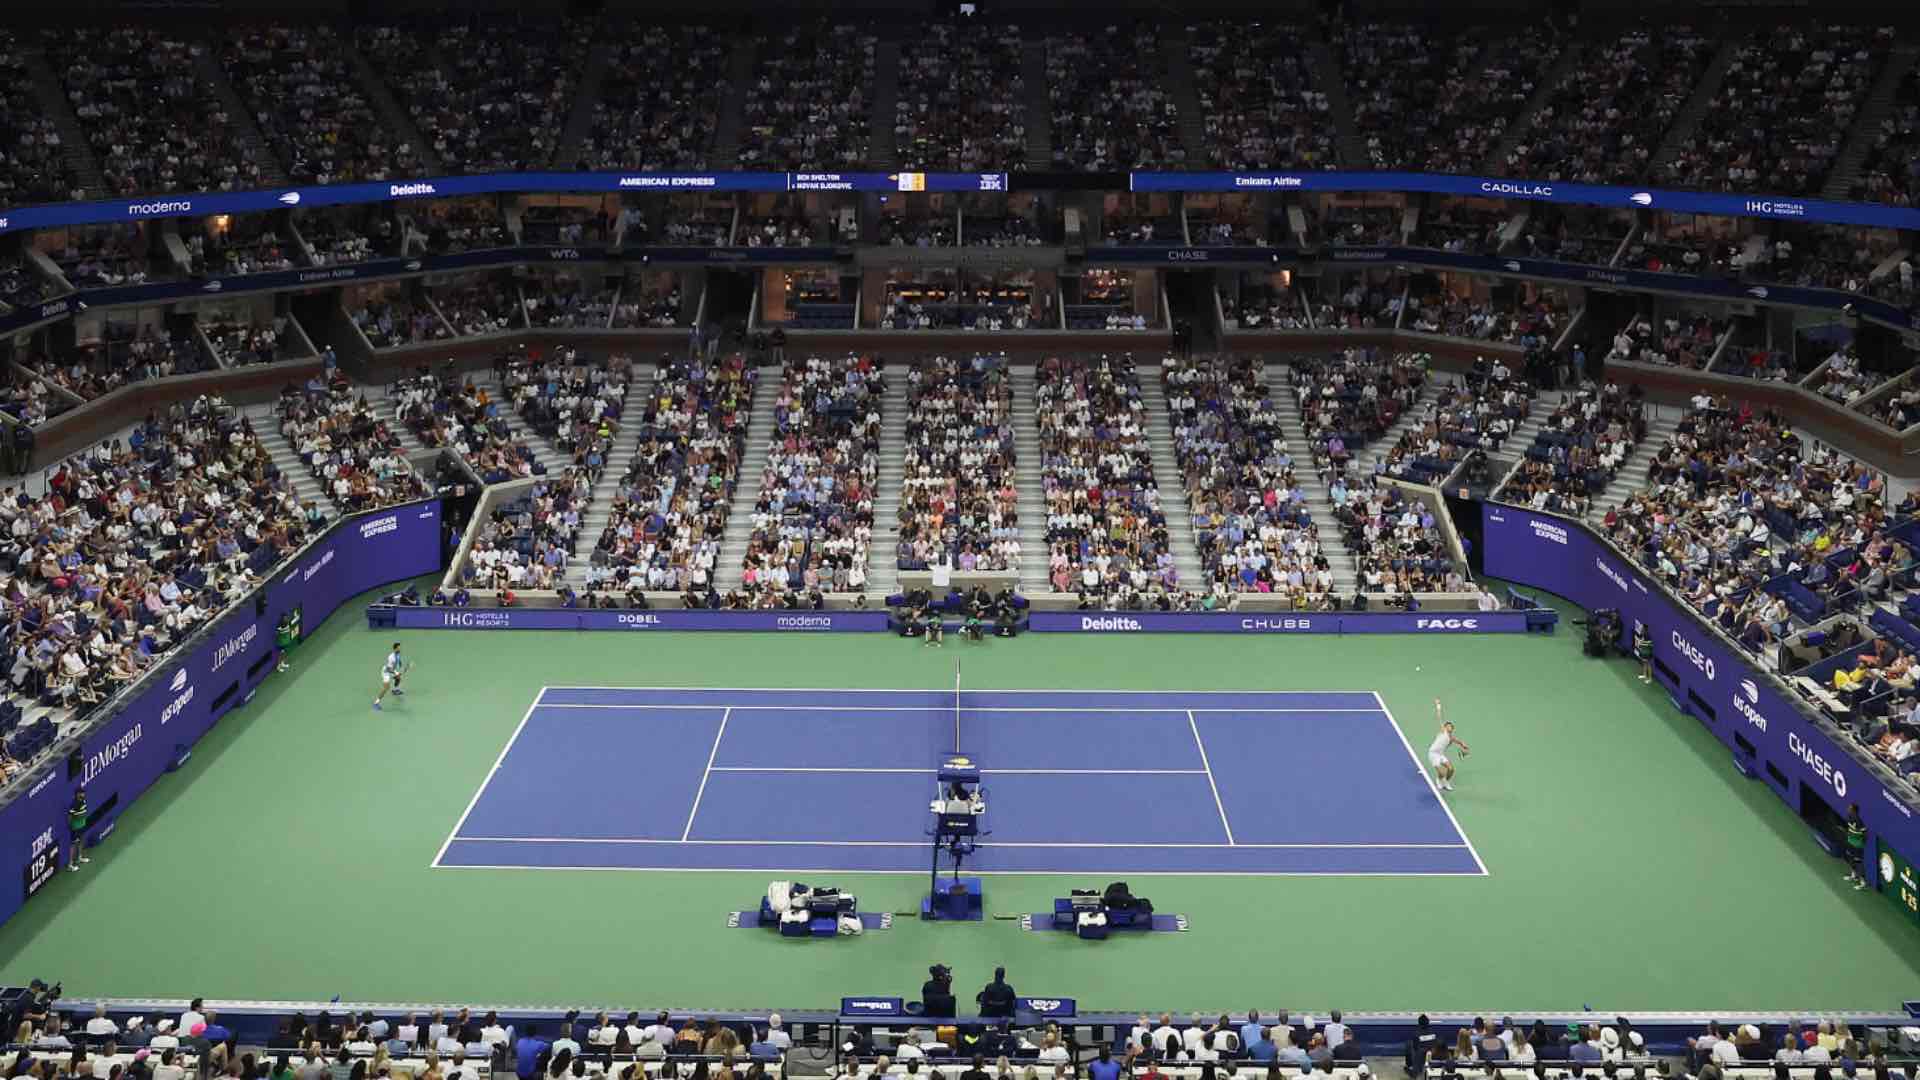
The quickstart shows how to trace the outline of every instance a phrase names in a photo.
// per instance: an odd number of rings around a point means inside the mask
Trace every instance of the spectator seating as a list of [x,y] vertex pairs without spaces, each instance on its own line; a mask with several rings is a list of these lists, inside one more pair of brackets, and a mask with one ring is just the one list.
[[1670,185],[1730,191],[1806,195],[1817,194],[1890,46],[1893,31],[1825,24],[1814,27],[1776,26],[1751,33],[1735,53],[1719,89],[1701,118],[1693,139],[1656,174],[1656,181]]
[[1532,446],[1526,448],[1524,463],[1496,497],[1536,509],[1584,517],[1593,498],[1601,494],[1638,443],[1646,436],[1647,424],[1636,384],[1630,393],[1611,381],[1600,387],[1586,386],[1563,398],[1560,404],[1546,419]]
[[533,21],[499,19],[450,24],[429,36],[386,26],[362,27],[356,43],[395,92],[446,171],[472,173],[537,169],[550,165],[573,102],[580,59],[591,49],[588,25],[549,18]]
[[321,184],[378,181],[419,174],[422,167],[415,150],[388,131],[359,87],[345,40],[331,27],[322,24],[311,26],[267,26],[232,32],[220,45],[220,60],[224,71],[294,184]]
[[0,31],[0,204],[14,206],[70,200],[85,197],[78,177],[67,164],[57,124],[49,117],[32,92],[33,79],[25,62],[21,37],[13,31]]
[[1844,346],[1830,355],[1822,368],[1805,385],[1828,399],[1844,404],[1851,404],[1865,395],[1885,380],[1886,376],[1862,367],[1859,357],[1850,346]]
[[622,288],[614,308],[610,326],[617,329],[650,327],[659,328],[685,326],[682,298],[677,284],[669,285],[665,290],[649,292],[641,281],[629,279]]
[[1358,562],[1360,591],[1391,596],[1422,592],[1462,592],[1466,582],[1453,563],[1429,506],[1397,488],[1369,475],[1350,490],[1341,482],[1334,510],[1346,544]]
[[[282,475],[244,417],[215,399],[203,398],[154,411],[122,441],[106,442],[51,467],[46,495],[23,506],[0,506],[12,536],[10,562],[19,568],[4,585],[5,621],[0,636],[14,661],[7,676],[13,691],[47,705],[83,712],[100,703],[274,570],[325,519],[303,515],[288,479]],[[85,510],[97,490],[117,489],[129,500],[125,518],[95,518]],[[14,754],[39,749],[12,745]]]
[[574,466],[584,469],[591,481],[597,481],[610,459],[621,424],[631,378],[631,358],[623,355],[608,356],[599,362],[582,362],[576,349],[561,347],[542,359],[525,353],[503,368],[501,387],[503,396],[528,429],[546,439],[555,449],[568,456]]
[[1167,80],[1158,39],[1151,26],[1110,26],[1095,32],[1060,31],[1045,38],[1055,166],[1079,170],[1122,170],[1184,167],[1186,154],[1180,138],[1177,109],[1165,85]]
[[969,555],[976,570],[1017,570],[1019,558],[1015,439],[1005,358],[978,354],[970,358],[928,357],[915,361],[907,376],[908,416],[905,429],[905,469],[899,505],[899,540],[895,558],[900,570],[922,570],[939,561],[958,566]]
[[1018,25],[997,22],[987,25],[943,21],[920,24],[901,44],[894,135],[899,167],[924,171],[1003,172],[1022,167],[1026,152],[1026,95],[1021,69],[1022,39]]
[[558,590],[563,586],[568,562],[577,542],[582,509],[590,498],[591,482],[584,469],[570,466],[561,475],[541,479],[504,505],[495,508],[478,532],[459,577],[468,586],[516,592]]
[[593,287],[576,274],[556,272],[527,278],[521,288],[527,324],[534,328],[606,328],[611,317],[616,290],[603,286]]
[[397,383],[391,396],[395,399],[396,419],[407,426],[423,446],[450,449],[459,454],[486,484],[536,476],[545,471],[526,444],[518,438],[502,414],[500,404],[486,388],[469,381],[460,383],[451,372],[443,377],[424,371]]
[[1276,408],[1271,402],[1263,362],[1256,358],[1230,354],[1164,359],[1162,365],[1174,456],[1182,471],[1201,567],[1208,580],[1187,584],[1219,605],[1238,592],[1290,595],[1298,606],[1321,602],[1333,587],[1331,568],[1321,551],[1317,528],[1306,505]]
[[1528,220],[1518,239],[1518,254],[1529,257],[1604,265],[1609,264],[1633,228],[1631,216],[1592,208],[1538,203],[1527,206]]
[[[429,489],[409,463],[398,437],[373,411],[363,394],[357,397],[337,372],[332,385],[316,381],[303,388],[284,390],[276,407],[280,433],[327,493],[334,505],[347,512],[375,509],[427,496]],[[302,514],[309,514],[316,508],[303,505]]]
[[270,322],[246,325],[220,320],[208,320],[202,324],[202,329],[218,355],[225,358],[227,366],[234,367],[272,362],[292,357],[285,317]]
[[404,294],[396,292],[374,299],[369,299],[364,305],[351,310],[348,315],[374,348],[379,349],[452,337],[452,331],[426,303],[418,303]]
[[1633,183],[1642,181],[1675,114],[1683,107],[1716,51],[1716,42],[1682,23],[1650,30],[1643,26],[1630,27],[1609,42],[1590,45],[1532,120],[1524,139],[1505,161],[1503,173],[1552,180],[1600,183]]
[[1428,358],[1424,354],[1399,353],[1389,356],[1371,347],[1354,347],[1326,359],[1298,358],[1290,364],[1289,381],[1303,418],[1303,435],[1316,469],[1325,481],[1344,471],[1357,451],[1384,435],[1406,409],[1416,402],[1427,377]]
[[706,26],[649,26],[632,28],[624,39],[616,42],[594,106],[591,127],[578,153],[581,169],[697,170],[706,167],[721,104],[732,90],[727,81],[729,46],[723,35]]
[[760,37],[752,82],[745,89],[742,138],[737,162],[742,169],[848,168],[865,160],[868,149],[876,35],[854,24],[821,20],[792,28],[783,35]]
[[1552,68],[1563,45],[1557,26],[1547,19],[1513,30],[1477,26],[1451,34],[1424,31],[1408,23],[1345,23],[1336,35],[1357,131],[1364,139],[1372,168],[1472,173],[1480,169],[1534,92],[1533,76]]
[[495,278],[468,281],[442,290],[434,301],[457,336],[477,336],[524,328],[523,309],[517,288]]
[[772,405],[774,422],[743,565],[742,589],[750,595],[800,590],[863,591],[874,524],[874,488],[878,478],[883,375],[870,356],[850,354],[839,358],[796,355],[787,361],[783,385]]
[[1296,31],[1282,23],[1215,22],[1190,27],[1189,53],[1205,137],[1205,159],[1210,166],[1223,169],[1332,169],[1338,165],[1332,149],[1332,125],[1326,93],[1313,86],[1306,43]]
[[[1850,550],[1868,553],[1883,545],[1885,477],[1816,443],[1809,448],[1776,416],[1702,395],[1651,460],[1646,487],[1603,518],[1603,529],[1642,565],[1680,592],[1748,648],[1758,651],[1789,633],[1796,624],[1809,624],[1860,601],[1851,573],[1835,573],[1828,557]],[[1721,465],[1738,457],[1741,469]]]
[[1508,435],[1525,419],[1531,400],[1531,388],[1511,375],[1503,363],[1496,359],[1478,379],[1469,374],[1469,383],[1443,385],[1434,399],[1420,406],[1419,422],[1406,431],[1384,457],[1384,472],[1389,476],[1433,486],[1450,474],[1464,458],[1475,450],[1498,453]]
[[147,27],[120,26],[111,28],[81,27],[44,31],[42,38],[49,64],[61,75],[72,110],[85,130],[111,193],[119,196],[261,187],[261,162],[254,160],[232,118],[226,114],[210,84],[198,75],[195,57],[206,47]]
[[588,588],[670,590],[703,597],[710,593],[732,495],[739,478],[757,373],[737,354],[710,363],[668,358],[661,364],[643,402],[630,410],[637,433],[636,451],[616,487],[610,519],[589,555]]
[[1906,207],[1912,207],[1920,193],[1920,68],[1914,68],[1902,77],[1897,86],[1893,103],[1881,121],[1861,168],[1860,176],[1850,193],[1850,198]]
[[1153,467],[1146,409],[1132,356],[1103,356],[1088,360],[1044,359],[1038,364],[1036,405],[1048,552],[1048,576],[1054,592],[1076,592],[1106,608],[1131,608],[1150,591],[1165,592],[1179,587]]

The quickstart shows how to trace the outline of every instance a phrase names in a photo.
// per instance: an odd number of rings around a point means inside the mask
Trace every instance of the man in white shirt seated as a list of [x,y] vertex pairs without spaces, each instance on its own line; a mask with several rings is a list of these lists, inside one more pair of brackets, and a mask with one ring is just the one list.
[[419,1041],[420,1029],[417,1019],[417,1014],[410,1013],[402,1024],[395,1029],[394,1038],[410,1047]]
[[117,1036],[120,1031],[119,1024],[107,1017],[107,1007],[104,1002],[97,1004],[93,1017],[86,1022],[85,1029],[87,1035],[96,1039],[108,1036]]
[[780,1014],[774,1013],[769,1016],[764,1040],[784,1052],[792,1047],[792,1039],[789,1033],[783,1029],[783,1019]]
[[497,1013],[489,1012],[483,1022],[480,1034],[480,1041],[490,1047],[509,1042],[508,1030],[500,1023]]

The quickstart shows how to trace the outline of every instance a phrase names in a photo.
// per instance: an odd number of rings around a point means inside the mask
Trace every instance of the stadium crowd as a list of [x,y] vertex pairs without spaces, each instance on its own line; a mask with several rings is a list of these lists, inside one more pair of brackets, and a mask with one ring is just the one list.
[[764,36],[759,40],[753,80],[745,90],[739,167],[749,169],[841,168],[863,161],[868,150],[871,105],[869,97],[875,74],[876,35],[856,25],[823,20],[795,26],[779,37]]
[[258,188],[264,183],[261,162],[254,159],[234,120],[225,111],[211,85],[197,72],[197,58],[207,46],[170,36],[155,28],[124,26],[104,28],[90,26],[46,31],[41,38],[49,63],[62,78],[70,106],[87,135],[111,194],[122,195]]
[[587,591],[641,588],[681,592],[701,607],[717,602],[714,578],[731,497],[744,459],[746,433],[757,380],[757,370],[735,353],[710,360],[662,357],[643,402],[632,410],[638,442],[615,491],[609,520],[589,555]]
[[915,361],[907,373],[908,418],[905,429],[905,467],[899,503],[899,536],[896,559],[899,570],[924,570],[939,562],[964,570],[1016,570],[1021,556],[1015,472],[1016,460],[1010,384],[1006,358],[982,353],[967,357],[928,356]]
[[232,33],[221,43],[219,58],[229,82],[253,112],[253,120],[293,182],[303,185],[376,181],[419,174],[421,164],[415,149],[389,132],[358,85],[345,41],[332,27],[325,26],[266,26]]
[[783,384],[772,404],[774,422],[744,558],[742,588],[749,596],[798,590],[864,591],[874,523],[874,488],[878,477],[883,373],[870,356],[850,354],[835,358],[796,355],[787,361]]
[[723,35],[706,26],[657,26],[635,27],[624,40],[616,42],[593,107],[591,124],[578,153],[578,166],[584,169],[696,170],[707,166],[721,103],[731,91],[727,78],[729,47]]
[[1025,87],[1021,71],[1021,31],[1016,24],[998,23],[989,28],[943,21],[923,25],[901,45],[894,131],[896,156],[902,168],[933,171],[1002,172],[1022,166],[1026,155]]
[[328,517],[320,507],[303,507],[244,417],[217,400],[204,397],[153,411],[122,440],[106,441],[54,465],[47,473],[47,495],[36,499],[0,501],[0,516],[6,523],[9,568],[4,580],[8,683],[12,691],[38,703],[86,711],[135,678],[186,636],[268,574]]
[[1157,35],[1148,27],[1108,26],[1096,32],[1061,31],[1046,38],[1048,86],[1055,166],[1083,170],[1181,168],[1187,158],[1179,130],[1177,108],[1168,90]]
[[1534,75],[1552,68],[1564,44],[1557,26],[1549,21],[1515,31],[1479,27],[1449,35],[1433,35],[1410,24],[1353,22],[1342,25],[1337,36],[1343,71],[1351,87],[1350,99],[1356,131],[1363,137],[1372,168],[1471,173],[1482,169],[1509,126],[1534,93]]
[[1175,458],[1182,470],[1196,545],[1206,580],[1190,586],[1201,593],[1203,610],[1233,605],[1237,593],[1276,593],[1290,597],[1296,607],[1322,606],[1334,588],[1331,566],[1321,551],[1317,529],[1296,478],[1277,410],[1270,399],[1262,361],[1232,354],[1167,358],[1161,361]]
[[1190,28],[1189,54],[1204,131],[1206,163],[1220,169],[1336,168],[1328,95],[1313,85],[1306,47],[1298,32],[1280,23],[1205,22]]
[[280,432],[334,505],[344,512],[356,512],[399,503],[428,495],[427,486],[410,464],[400,440],[362,395],[357,395],[335,367],[333,379],[284,390],[276,409]]
[[1561,403],[1547,416],[1533,446],[1526,449],[1526,458],[1496,497],[1508,501],[1583,518],[1596,498],[1609,484],[1646,433],[1647,423],[1639,384],[1625,390],[1612,380],[1597,387],[1589,384],[1563,397]]
[[1179,585],[1153,470],[1146,409],[1132,356],[1102,356],[1086,362],[1047,357],[1038,364],[1036,402],[1049,580],[1054,592],[1078,592],[1084,602],[1105,608],[1134,608],[1149,591],[1165,591]]

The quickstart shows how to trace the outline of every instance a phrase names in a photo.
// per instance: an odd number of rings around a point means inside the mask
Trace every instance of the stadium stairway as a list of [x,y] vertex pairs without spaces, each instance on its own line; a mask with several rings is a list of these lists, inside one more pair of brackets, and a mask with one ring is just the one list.
[[289,478],[296,493],[303,505],[311,501],[325,509],[330,517],[339,516],[341,510],[331,499],[320,480],[315,477],[280,430],[280,422],[272,402],[243,406],[242,413],[251,423],[255,435],[267,450],[276,467]]
[[724,534],[713,576],[715,589],[723,594],[740,586],[743,578],[745,552],[754,527],[753,520],[756,504],[762,490],[770,443],[775,427],[771,402],[782,377],[781,368],[775,364],[759,368],[759,405],[751,410],[738,479],[729,507]]
[[62,146],[62,155],[66,165],[90,196],[106,195],[105,179],[86,135],[66,96],[59,77],[39,51],[24,48],[21,53],[31,79],[35,96],[44,113],[54,121]]
[[895,129],[895,111],[899,94],[900,43],[897,37],[885,36],[878,41],[875,51],[875,72],[870,113],[870,133],[866,159],[870,168],[883,171],[897,168],[898,153]]
[[552,160],[556,168],[573,168],[579,157],[582,145],[590,129],[600,97],[602,83],[613,53],[613,46],[609,33],[604,31],[599,34],[581,71],[571,110]]
[[1821,193],[1824,199],[1843,200],[1850,198],[1853,186],[1860,179],[1861,167],[1873,146],[1881,124],[1892,106],[1901,81],[1920,58],[1920,43],[1902,42],[1893,49],[1856,117],[1849,135],[1832,167]]
[[444,168],[430,142],[425,138],[406,109],[401,106],[390,89],[359,48],[349,48],[346,54],[362,89],[387,130],[412,149],[420,165],[420,174],[427,176],[444,175]]
[[[1281,418],[1289,454],[1295,462],[1295,477],[1306,499],[1308,511],[1315,523],[1321,549],[1333,571],[1335,595],[1350,596],[1359,590],[1358,559],[1348,546],[1332,505],[1329,486],[1312,466],[1313,457],[1305,436],[1304,421],[1284,367],[1267,371],[1269,394]],[[1355,470],[1363,472],[1370,468],[1372,459],[1381,455],[1421,419],[1441,380],[1436,375],[1424,386],[1414,406],[1405,411],[1381,438],[1373,441],[1355,455]]]
[[718,171],[737,167],[741,137],[744,126],[744,107],[747,88],[753,80],[759,39],[752,34],[742,34],[737,38],[729,57],[726,89],[720,101],[708,166]]
[[636,362],[632,368],[626,396],[622,400],[622,430],[626,435],[616,434],[614,449],[609,452],[606,467],[591,489],[588,505],[581,514],[577,548],[567,565],[563,580],[576,589],[584,587],[593,548],[611,519],[614,500],[632,455],[622,456],[619,449],[624,442],[637,442],[637,419],[630,410],[635,405],[638,388],[652,386],[657,365]]
[[1023,84],[1026,89],[1026,167],[1032,171],[1047,171],[1052,165],[1051,112],[1047,87],[1046,48],[1044,40],[1029,38],[1022,42],[1021,63]]
[[1021,559],[1019,573],[1019,593],[1030,596],[1045,595],[1051,591],[1048,575],[1048,546],[1046,540],[1046,510],[1043,473],[1037,421],[1037,376],[1032,365],[1013,365],[1010,370],[1010,387],[1014,425],[1016,462],[1015,479],[1020,529]]
[[896,362],[883,367],[886,384],[881,406],[882,428],[874,495],[874,529],[869,549],[868,584],[867,592],[870,598],[880,601],[897,590],[898,572],[896,550],[899,539],[899,504],[904,479],[905,429],[908,417],[907,379],[908,365]]
[[1670,163],[1680,150],[1693,144],[1693,137],[1723,82],[1742,40],[1737,36],[1723,36],[1715,55],[1701,76],[1687,102],[1678,113],[1650,162],[1653,175]]
[[1195,538],[1184,477],[1173,450],[1174,442],[1170,411],[1157,365],[1141,364],[1141,399],[1148,413],[1147,428],[1155,484],[1160,494],[1162,512],[1166,519],[1168,536],[1180,587],[1204,590],[1204,571]]
[[1335,156],[1338,163],[1346,168],[1366,168],[1369,163],[1363,140],[1357,134],[1341,66],[1332,48],[1324,38],[1303,26],[1303,31],[1311,36],[1306,55],[1310,67],[1312,86],[1326,93],[1330,115],[1335,127]]
[[1167,79],[1166,86],[1177,109],[1181,139],[1189,166],[1196,166],[1205,160],[1206,142],[1204,120],[1196,89],[1190,50],[1190,36],[1185,25],[1177,20],[1172,25],[1165,27],[1159,40]]
[[[1672,436],[1679,426],[1678,410],[1658,410],[1649,423],[1647,437],[1636,446],[1608,486],[1593,502],[1593,512],[1598,515],[1622,505],[1635,493],[1645,488],[1653,458]],[[1661,415],[1670,411],[1674,415]]]
[[244,102],[222,68],[218,55],[220,44],[217,40],[208,39],[195,43],[193,53],[196,72],[210,87],[219,106],[239,134],[242,158],[256,162],[261,170],[261,180],[269,187],[288,183],[287,162],[282,160],[256,124],[255,111]]
[[1567,42],[1555,62],[1538,81],[1534,92],[1514,120],[1508,127],[1484,164],[1487,174],[1494,176],[1507,175],[1505,162],[1516,151],[1530,131],[1533,119],[1546,108],[1554,92],[1578,63],[1583,54],[1585,44],[1577,37],[1572,37]]

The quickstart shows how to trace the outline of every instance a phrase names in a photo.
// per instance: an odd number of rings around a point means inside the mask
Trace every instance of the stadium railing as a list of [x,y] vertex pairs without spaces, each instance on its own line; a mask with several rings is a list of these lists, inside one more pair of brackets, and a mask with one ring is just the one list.
[[[894,996],[861,996],[842,999],[842,1008],[686,1009],[588,1003],[565,1007],[496,1006],[482,1003],[205,1000],[242,1047],[266,1047],[274,1040],[280,1021],[297,1012],[311,1019],[324,1011],[339,1020],[369,1012],[393,1025],[412,1015],[424,1023],[436,1009],[449,1016],[466,1007],[475,1017],[492,1011],[510,1031],[533,1022],[545,1037],[557,1034],[572,1011],[582,1024],[602,1010],[615,1019],[636,1011],[647,1022],[666,1011],[671,1026],[712,1021],[742,1034],[765,1027],[769,1014],[779,1012],[800,1056],[814,1050],[822,1057],[839,1058],[845,1035],[856,1028],[872,1036],[878,1048],[914,1029],[930,1036],[941,1025],[975,1033],[997,1029],[1003,1021],[975,1016],[941,1017],[909,1013],[919,1002]],[[1650,1054],[1682,1054],[1708,1024],[1760,1026],[1770,1053],[1786,1030],[1800,1031],[1822,1021],[1847,1025],[1855,1039],[1884,1048],[1895,1067],[1920,1048],[1900,1031],[1914,1022],[1914,1011],[1829,1011],[1813,1010],[1712,1012],[1587,1010],[1507,1013],[1517,1030],[1541,1023],[1551,1032],[1565,1032],[1570,1025],[1609,1026],[1641,1033]],[[1053,1011],[1023,1009],[1007,1020],[1013,1034],[1025,1034],[1056,1025],[1063,1041],[1084,1055],[1106,1045],[1120,1054],[1139,1017],[1173,1012],[1176,1028],[1186,1028],[1193,1010],[1162,1005],[1151,1009],[1080,1012],[1074,998],[1028,999]],[[1347,1011],[1343,1017],[1368,1056],[1400,1056],[1419,1026],[1413,1013]],[[83,1011],[70,999],[60,1005],[82,1029],[95,1001],[106,1004],[108,1017],[123,1025],[136,1015],[149,1021],[179,1015],[189,1004],[184,998],[85,998]],[[1451,1042],[1457,1030],[1495,1017],[1448,1011],[1427,1013],[1429,1029]],[[1289,1009],[1298,1042],[1326,1018],[1326,1009]],[[892,1011],[877,1016],[843,1011],[846,1005],[892,1005]],[[715,1055],[674,1055],[675,1061],[719,1060]],[[1810,1076],[1815,1065],[1793,1066],[1795,1080]],[[1746,1067],[1771,1077],[1769,1062],[1754,1061]],[[1248,1021],[1245,1012],[1226,1015],[1234,1029]],[[1570,1067],[1569,1062],[1544,1058],[1541,1064],[1555,1070]],[[959,1065],[970,1057],[935,1057],[934,1063]],[[858,1060],[872,1062],[886,1051],[858,1054]],[[735,1064],[752,1060],[743,1043]],[[1502,1065],[1509,1075],[1521,1075],[1523,1066]],[[1017,1058],[1022,1066],[1034,1061],[1030,1052]],[[598,1054],[582,1037],[583,1054]],[[1281,1010],[1261,1010],[1269,1020]],[[1208,1023],[1222,1014],[1206,1012]]]

